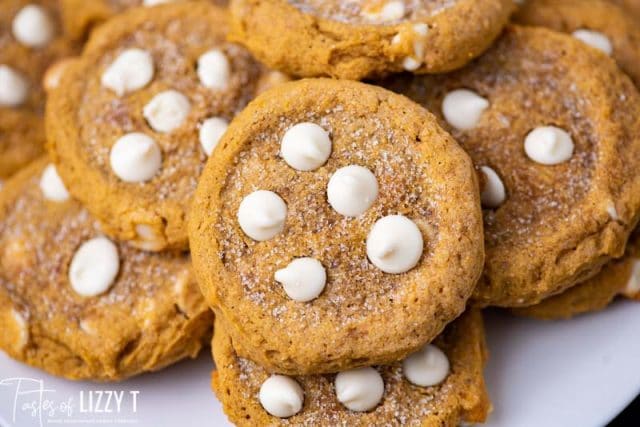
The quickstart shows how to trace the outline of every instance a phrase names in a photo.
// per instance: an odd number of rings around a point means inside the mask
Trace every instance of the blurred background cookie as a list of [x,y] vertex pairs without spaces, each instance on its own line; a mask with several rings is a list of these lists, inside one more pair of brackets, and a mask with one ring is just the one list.
[[569,34],[615,59],[621,69],[629,75],[638,87],[640,84],[640,21],[622,6],[618,6],[607,0],[527,0],[514,17],[514,21],[524,25],[540,26]]
[[76,53],[77,47],[67,39],[63,33],[57,0],[3,0],[0,4],[0,179],[5,179],[42,153],[45,138],[43,116],[45,101],[45,93],[41,83],[45,72],[49,66],[57,60]]
[[201,171],[230,120],[267,84],[273,84],[273,74],[257,63],[245,49],[226,41],[227,20],[225,11],[206,2],[180,2],[173,4],[133,9],[114,18],[96,30],[86,46],[81,58],[68,66],[57,90],[53,90],[47,109],[47,126],[49,151],[69,189],[103,225],[104,232],[146,250],[186,249],[188,208]]
[[[64,20],[65,30],[68,35],[75,40],[83,40],[87,38],[92,30],[110,18],[131,8],[140,6],[149,7],[157,6],[163,4],[189,0],[83,0],[59,0],[61,7]],[[224,6],[228,3],[227,0],[192,0],[195,1],[206,1],[220,6]]]
[[305,77],[326,76],[358,80],[370,76],[406,70],[418,73],[446,72],[464,65],[489,47],[507,22],[514,7],[513,0],[457,0],[453,1],[373,0],[340,1],[334,0],[232,0],[230,4],[232,19],[231,40],[242,43],[267,65],[292,75]]
[[71,199],[54,166],[43,157],[8,181],[0,194],[0,318],[2,329],[0,333],[0,348],[12,357],[53,374],[72,379],[88,379],[104,381],[120,380],[140,373],[157,370],[186,357],[195,357],[210,336],[212,316],[192,277],[189,255],[177,253],[153,254],[142,252],[104,237],[97,222],[76,202]]

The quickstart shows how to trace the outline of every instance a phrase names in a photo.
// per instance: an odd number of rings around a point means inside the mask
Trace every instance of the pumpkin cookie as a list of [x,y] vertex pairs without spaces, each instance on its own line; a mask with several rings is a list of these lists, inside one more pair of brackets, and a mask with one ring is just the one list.
[[0,4],[0,179],[8,177],[42,153],[44,142],[44,128],[42,116],[44,109],[45,93],[40,83],[48,66],[58,59],[73,54],[76,47],[63,37],[57,2],[53,0],[3,0]]
[[308,77],[327,76],[358,80],[368,76],[408,70],[417,73],[433,73],[449,71],[463,66],[486,49],[500,33],[514,7],[512,0],[431,0],[427,1],[405,0],[356,0],[347,2],[335,0],[232,0],[229,5],[233,17],[230,38],[245,45],[265,64],[290,74]]
[[40,159],[8,181],[0,196],[0,348],[14,358],[56,375],[73,379],[118,380],[144,372],[157,370],[188,356],[194,357],[209,338],[212,316],[191,275],[189,255],[179,254],[150,254],[114,242],[101,235],[97,222],[76,202],[71,200],[54,167],[45,159]]
[[52,92],[47,111],[47,124],[49,151],[69,189],[103,225],[104,232],[121,240],[131,241],[136,247],[154,251],[170,248],[187,249],[187,208],[208,155],[212,152],[227,124],[272,76],[241,47],[226,42],[226,12],[205,2],[185,2],[149,8],[136,8],[111,20],[96,31],[86,46],[81,59],[68,65],[57,89]]
[[[93,28],[112,17],[129,9],[134,7],[143,6],[150,7],[183,0],[93,0],[89,1],[83,0],[60,0],[65,27],[66,32],[73,38],[77,40],[85,39]],[[227,5],[227,0],[201,0],[206,1],[222,6]]]
[[481,313],[473,309],[447,327],[439,337],[415,354],[400,362],[374,368],[363,368],[334,375],[312,375],[293,378],[280,375],[269,375],[268,371],[256,364],[237,355],[221,319],[216,319],[215,334],[212,347],[217,369],[213,374],[212,385],[230,421],[239,426],[270,425],[347,426],[456,426],[466,423],[484,422],[491,406],[484,384],[483,371],[487,355]]
[[558,31],[570,34],[576,38],[614,58],[618,64],[634,81],[636,86],[640,87],[640,25],[635,17],[629,14],[627,10],[606,0],[527,0],[513,19],[520,24],[546,27]]
[[470,66],[446,76],[393,78],[384,84],[426,106],[437,115],[471,156],[480,172],[485,225],[486,266],[474,296],[477,304],[505,306],[528,306],[577,284],[598,272],[607,261],[622,255],[627,238],[637,222],[640,206],[640,163],[640,98],[630,79],[620,71],[612,60],[570,36],[540,28],[510,27],[494,47]]
[[295,374],[320,373],[391,362],[406,356],[434,338],[442,329],[462,312],[483,266],[482,221],[476,179],[470,159],[448,134],[439,127],[431,114],[407,99],[377,87],[349,81],[311,79],[282,85],[257,98],[234,120],[202,175],[193,205],[190,232],[192,254],[199,282],[209,302],[226,320],[239,353],[274,371]]
[[637,230],[629,241],[624,258],[612,261],[604,267],[600,273],[581,284],[575,286],[559,295],[551,297],[534,306],[513,309],[514,314],[548,320],[574,317],[581,314],[601,310],[608,306],[616,297],[621,295],[630,298],[640,300],[640,235]]

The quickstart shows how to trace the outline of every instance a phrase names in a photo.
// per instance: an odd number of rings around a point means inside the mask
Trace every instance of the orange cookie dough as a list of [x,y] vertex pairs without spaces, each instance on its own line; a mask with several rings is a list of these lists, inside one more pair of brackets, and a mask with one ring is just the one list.
[[621,68],[634,80],[635,84],[640,87],[640,22],[622,6],[617,6],[606,0],[527,0],[513,19],[520,24],[546,27],[558,31],[571,34],[576,38],[613,57]]
[[[79,40],[86,38],[92,29],[110,18],[131,8],[141,6],[151,7],[167,3],[182,1],[185,0],[75,0],[60,0],[65,27],[66,32],[74,39]],[[200,0],[223,6],[227,4],[227,0]]]
[[54,169],[46,159],[40,159],[9,180],[0,194],[0,342],[0,348],[13,358],[65,378],[107,381],[120,380],[140,373],[157,370],[186,357],[195,357],[210,335],[212,316],[191,275],[189,255],[175,253],[152,254],[139,251],[126,245],[112,242],[102,236],[97,222],[76,202],[70,199]]
[[570,318],[585,313],[601,310],[608,306],[617,296],[624,296],[628,298],[640,300],[640,234],[636,230],[629,241],[625,255],[620,259],[612,261],[605,266],[600,273],[584,282],[571,288],[559,295],[551,297],[533,306],[514,309],[513,312],[518,315],[548,320]]
[[[447,327],[443,333],[432,343],[442,351],[449,365],[449,371],[438,378],[441,382],[428,386],[418,386],[410,382],[401,362],[375,368],[384,385],[384,392],[379,403],[365,413],[348,409],[338,398],[334,384],[337,375],[313,375],[290,378],[303,392],[301,409],[289,418],[280,418],[269,414],[261,404],[261,394],[268,407],[278,407],[279,400],[286,388],[273,387],[268,391],[264,385],[270,377],[268,371],[256,364],[236,354],[229,336],[220,319],[216,319],[215,334],[212,347],[217,369],[213,374],[213,387],[230,421],[239,426],[274,426],[287,425],[332,426],[343,425],[364,427],[377,425],[394,426],[457,426],[463,423],[480,423],[485,421],[491,406],[484,383],[483,370],[487,356],[481,313],[473,309]],[[430,369],[438,368],[440,358],[431,359]],[[357,393],[350,405],[358,401]],[[359,391],[366,396],[366,390]],[[359,385],[355,380],[354,387]]]
[[446,76],[393,78],[384,84],[426,106],[435,113],[472,157],[482,177],[486,254],[485,270],[474,295],[477,305],[528,306],[561,292],[597,273],[606,262],[622,255],[627,238],[637,223],[640,206],[640,179],[638,175],[640,154],[640,98],[631,80],[618,69],[612,60],[571,37],[542,28],[510,27],[496,45],[469,67]]
[[229,3],[233,18],[230,39],[245,44],[264,64],[291,74],[305,77],[328,76],[358,80],[365,77],[407,70],[417,73],[432,73],[445,72],[463,66],[486,49],[500,33],[514,7],[513,0],[356,0],[347,2],[336,0],[234,0]]
[[273,75],[256,62],[245,49],[225,41],[227,24],[226,11],[204,2],[183,2],[149,8],[136,8],[111,20],[95,32],[87,44],[81,58],[67,66],[57,89],[52,92],[47,111],[48,149],[70,191],[102,224],[105,233],[146,250],[186,249],[188,208],[201,170],[228,123],[266,83],[272,83]]
[[42,115],[44,108],[45,95],[41,82],[47,67],[58,59],[73,54],[76,47],[63,36],[57,0],[3,0],[0,4],[0,180],[8,177],[42,153],[44,142],[44,128]]
[[621,5],[627,9],[628,11],[632,13],[637,20],[640,19],[640,0],[608,0],[610,1],[617,4]]
[[471,160],[429,113],[409,100],[377,87],[349,81],[311,79],[282,85],[258,97],[234,120],[202,175],[191,212],[190,241],[197,278],[210,304],[225,318],[238,353],[274,371],[295,374],[319,373],[392,362],[406,356],[435,337],[463,311],[483,264],[482,223],[478,188]]

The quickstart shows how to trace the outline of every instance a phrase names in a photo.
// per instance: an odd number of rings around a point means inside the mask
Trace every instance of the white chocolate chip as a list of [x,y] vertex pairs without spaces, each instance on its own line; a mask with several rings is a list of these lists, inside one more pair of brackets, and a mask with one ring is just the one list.
[[119,271],[120,262],[117,248],[112,241],[104,237],[99,237],[84,242],[76,252],[71,262],[69,270],[69,277],[70,283],[75,292],[82,296],[94,296],[99,295],[107,291],[112,285]]
[[[29,341],[29,333],[28,324],[26,320],[19,312],[12,308],[10,314],[16,329],[17,334],[16,339],[13,343],[14,345],[14,349],[19,352],[23,350],[27,345]],[[3,328],[7,326],[3,326]]]
[[610,200],[607,203],[606,207],[606,211],[610,218],[614,221],[619,221],[620,217],[617,211],[615,204]]
[[142,250],[155,252],[163,249],[165,245],[165,241],[160,233],[153,227],[147,224],[135,224],[136,238],[138,240],[129,241],[130,245]]
[[282,284],[287,295],[292,299],[299,302],[308,302],[318,297],[322,292],[326,283],[326,271],[322,264],[317,260],[313,258],[306,257],[297,259],[288,264],[286,268],[278,270],[275,274],[275,280]]
[[426,387],[437,385],[443,381],[449,373],[450,365],[447,357],[442,350],[432,344],[427,344],[420,350],[412,354],[403,361],[403,372],[408,381],[417,386]]
[[191,106],[188,98],[180,92],[173,90],[167,90],[158,94],[148,103],[143,107],[143,115],[151,127],[155,131],[168,133],[177,128],[182,124],[189,114]]
[[65,186],[58,173],[56,168],[53,164],[49,164],[43,171],[39,184],[44,197],[48,200],[56,202],[63,202],[68,200],[70,196]]
[[53,90],[58,87],[63,76],[70,64],[74,61],[74,57],[68,57],[57,61],[48,67],[43,77],[42,82],[45,91],[49,92]]
[[209,156],[212,154],[228,127],[228,122],[224,118],[214,117],[205,120],[202,124],[199,131],[199,137],[200,143],[205,153]]
[[24,103],[28,97],[29,89],[29,85],[26,79],[17,71],[7,65],[1,64],[0,67],[0,106],[16,107]]
[[153,59],[150,53],[144,50],[135,48],[124,50],[105,71],[102,75],[101,81],[102,85],[112,90],[119,96],[142,88],[149,84],[153,78],[154,74],[154,66]]
[[613,52],[613,47],[611,42],[609,38],[604,34],[600,32],[586,29],[579,29],[572,33],[573,37],[585,43],[590,46],[595,48],[601,51],[610,56]]
[[304,392],[298,382],[291,378],[283,375],[271,375],[262,385],[259,392],[259,400],[264,409],[271,415],[281,418],[288,418],[298,413],[302,408],[304,401]]
[[634,298],[640,294],[640,260],[636,259],[632,259],[632,265],[630,275],[626,286],[623,292],[626,297]]
[[53,39],[55,30],[53,21],[45,9],[40,6],[31,4],[22,8],[16,15],[13,20],[12,27],[13,34],[17,41],[24,45],[31,47],[42,47],[47,44]]
[[351,165],[339,169],[331,176],[327,188],[327,193],[329,204],[339,213],[344,216],[355,217],[361,215],[370,208],[377,198],[378,192],[378,185],[377,180],[374,174],[366,168],[356,165]]
[[84,319],[79,321],[79,325],[80,329],[87,334],[93,336],[97,335],[97,329],[94,324],[95,323],[90,320]]
[[231,71],[231,65],[226,55],[221,50],[213,49],[200,56],[198,60],[197,73],[201,82],[205,87],[218,90],[222,90],[226,88],[229,82]]
[[368,411],[376,407],[380,402],[384,393],[384,382],[380,374],[375,368],[368,367],[351,370],[339,373],[335,379],[335,387],[337,399],[347,408],[353,411]]
[[524,146],[526,154],[531,160],[544,165],[556,165],[564,162],[568,160],[572,157],[574,149],[574,144],[570,135],[564,130],[554,126],[539,127],[533,130],[526,136]]
[[274,192],[263,190],[258,190],[245,197],[240,204],[238,212],[238,220],[241,227],[245,234],[256,241],[264,241],[273,238],[283,230],[287,214],[287,207],[284,201]]
[[444,98],[442,104],[442,111],[445,119],[450,125],[459,130],[471,130],[477,126],[483,113],[490,105],[488,100],[480,96],[476,93],[470,90],[464,89],[460,89],[449,92]]
[[396,0],[386,2],[383,7],[373,11],[369,11],[367,10],[363,11],[363,16],[369,21],[375,23],[387,23],[397,21],[403,18],[407,12],[403,1]]
[[423,237],[418,227],[413,221],[402,215],[391,215],[378,220],[371,229],[366,242],[367,255],[372,263],[381,270],[387,273],[396,274],[407,272],[416,266],[423,252]]
[[[424,60],[426,44],[426,39],[429,29],[429,25],[422,23],[414,25],[412,28],[413,32],[413,55],[408,57],[403,60],[403,68],[408,71],[415,71],[423,64]],[[399,42],[398,38],[397,42]]]
[[0,179],[0,190],[2,189],[4,185],[4,181]]
[[403,60],[403,68],[407,71],[414,71],[418,69],[422,64],[423,63],[419,61],[412,57],[408,57]]
[[150,180],[160,169],[162,161],[162,155],[159,147],[152,138],[142,133],[130,133],[119,138],[111,149],[110,158],[111,167],[115,174],[121,179],[126,182],[142,182]]
[[288,129],[282,138],[280,152],[283,158],[288,165],[297,170],[304,171],[311,171],[323,166],[331,155],[332,147],[332,142],[328,133],[323,128],[316,124],[312,123],[299,123]]
[[483,190],[482,188],[481,199],[482,205],[488,208],[497,208],[506,200],[506,193],[504,185],[498,174],[491,168],[486,166],[481,166],[481,170],[485,177],[484,183],[485,183]]

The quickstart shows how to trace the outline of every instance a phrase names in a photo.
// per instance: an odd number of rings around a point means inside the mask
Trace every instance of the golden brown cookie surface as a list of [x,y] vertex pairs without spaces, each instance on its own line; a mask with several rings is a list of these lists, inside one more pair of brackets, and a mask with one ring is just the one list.
[[360,426],[382,425],[393,426],[456,426],[463,422],[478,423],[485,421],[491,405],[484,386],[483,373],[486,355],[482,317],[479,311],[471,310],[447,327],[433,344],[443,351],[449,359],[450,370],[444,381],[437,385],[426,387],[415,386],[405,379],[401,362],[376,368],[381,375],[385,385],[382,401],[373,409],[367,412],[350,411],[337,400],[334,385],[335,375],[315,375],[294,377],[304,392],[304,404],[300,412],[286,419],[269,415],[262,406],[258,397],[261,386],[270,374],[258,365],[237,355],[231,344],[231,340],[220,320],[216,319],[216,331],[212,347],[217,368],[213,375],[213,387],[229,419],[239,426],[267,425],[272,426],[286,425],[333,426],[339,425]]
[[[448,71],[462,66],[485,50],[498,35],[506,23],[513,8],[512,0],[463,0],[449,1],[435,0],[423,1],[403,0],[397,1],[361,0],[348,2],[308,0],[237,0],[231,2],[232,24],[231,39],[244,44],[265,64],[290,74],[306,77],[329,76],[358,80],[368,76],[408,70],[419,73]],[[468,25],[471,21],[478,25]]]
[[[190,200],[207,157],[227,123],[256,93],[266,72],[243,48],[226,42],[226,12],[205,2],[186,2],[148,8],[138,8],[111,20],[97,31],[87,44],[81,59],[68,67],[58,89],[53,92],[48,107],[48,132],[50,152],[70,190],[103,223],[105,233],[153,251],[169,248],[185,249],[187,245],[186,224]],[[202,129],[210,118],[216,120],[212,131]]]
[[0,5],[0,180],[8,177],[42,153],[44,141],[44,133],[42,115],[44,108],[45,94],[40,82],[48,66],[60,58],[73,54],[75,47],[63,36],[57,1],[49,0],[30,1],[26,0],[5,0]]
[[633,14],[636,19],[640,20],[640,1],[638,0],[609,0],[614,3],[615,3],[624,7],[630,12]]
[[613,57],[621,68],[632,78],[636,86],[640,86],[640,26],[636,18],[630,14],[624,7],[615,5],[605,0],[533,0],[525,2],[514,18],[515,22],[524,25],[542,26],[561,32],[568,33]]
[[640,149],[638,113],[640,107],[638,94],[631,81],[619,71],[613,61],[571,37],[543,29],[512,27],[485,55],[464,69],[446,76],[390,79],[389,86],[426,106],[437,115],[471,156],[483,177],[485,236],[487,258],[484,274],[475,293],[475,301],[485,305],[514,306],[531,305],[586,279],[597,272],[606,261],[621,255],[628,235],[636,224],[640,203],[635,158]]
[[[190,243],[199,282],[211,305],[224,315],[240,352],[278,372],[324,372],[394,361],[428,342],[464,309],[465,301],[474,287],[483,259],[481,220],[475,175],[468,157],[427,111],[405,98],[376,87],[354,82],[311,79],[282,85],[260,96],[233,122],[201,177],[190,220]],[[312,126],[332,141],[327,156],[314,170],[302,171],[292,166],[283,157],[282,140],[301,125]],[[306,289],[317,285],[307,281],[306,270],[298,277],[293,267],[276,280],[276,274],[300,258],[313,258],[327,276],[322,287],[309,299],[298,300],[284,285]],[[335,181],[346,189],[347,201],[369,201],[362,211],[348,217],[327,200],[329,182]],[[393,222],[400,232],[385,234],[381,242],[370,236],[382,220]],[[359,175],[342,175],[353,166],[364,169],[377,185],[375,193]],[[386,272],[384,264],[411,258],[416,261],[397,274]],[[307,135],[297,134],[303,158],[314,157],[317,149],[307,145]],[[274,231],[261,241],[252,234],[251,225],[258,231]],[[247,210],[256,193],[263,199]],[[423,245],[414,253],[415,239],[420,239]],[[383,264],[370,261],[372,252]],[[249,215],[249,230],[241,223]]]
[[601,310],[608,306],[616,297],[621,295],[633,299],[640,299],[640,236],[636,230],[627,245],[626,253],[622,258],[610,262],[595,276],[582,283],[575,286],[558,295],[549,298],[536,305],[514,309],[515,314],[524,316],[550,320],[574,317],[581,314]]
[[[86,38],[92,29],[110,18],[131,8],[142,6],[152,7],[154,6],[181,0],[92,0],[88,1],[84,0],[60,0],[64,22],[66,32],[74,39],[79,40]],[[227,4],[227,0],[200,0],[223,6]]]
[[[47,159],[40,159],[8,181],[0,196],[0,314],[3,326],[0,332],[0,347],[12,357],[56,375],[74,379],[118,380],[144,372],[157,370],[188,356],[194,357],[208,338],[212,317],[191,275],[189,255],[179,254],[152,254],[139,251],[124,244],[109,243],[100,233],[98,224],[77,202],[65,198],[65,193],[49,167]],[[104,278],[110,273],[108,265],[115,266],[116,275],[110,280]],[[113,248],[116,255],[110,258],[105,255]],[[90,248],[99,244],[97,253]]]

